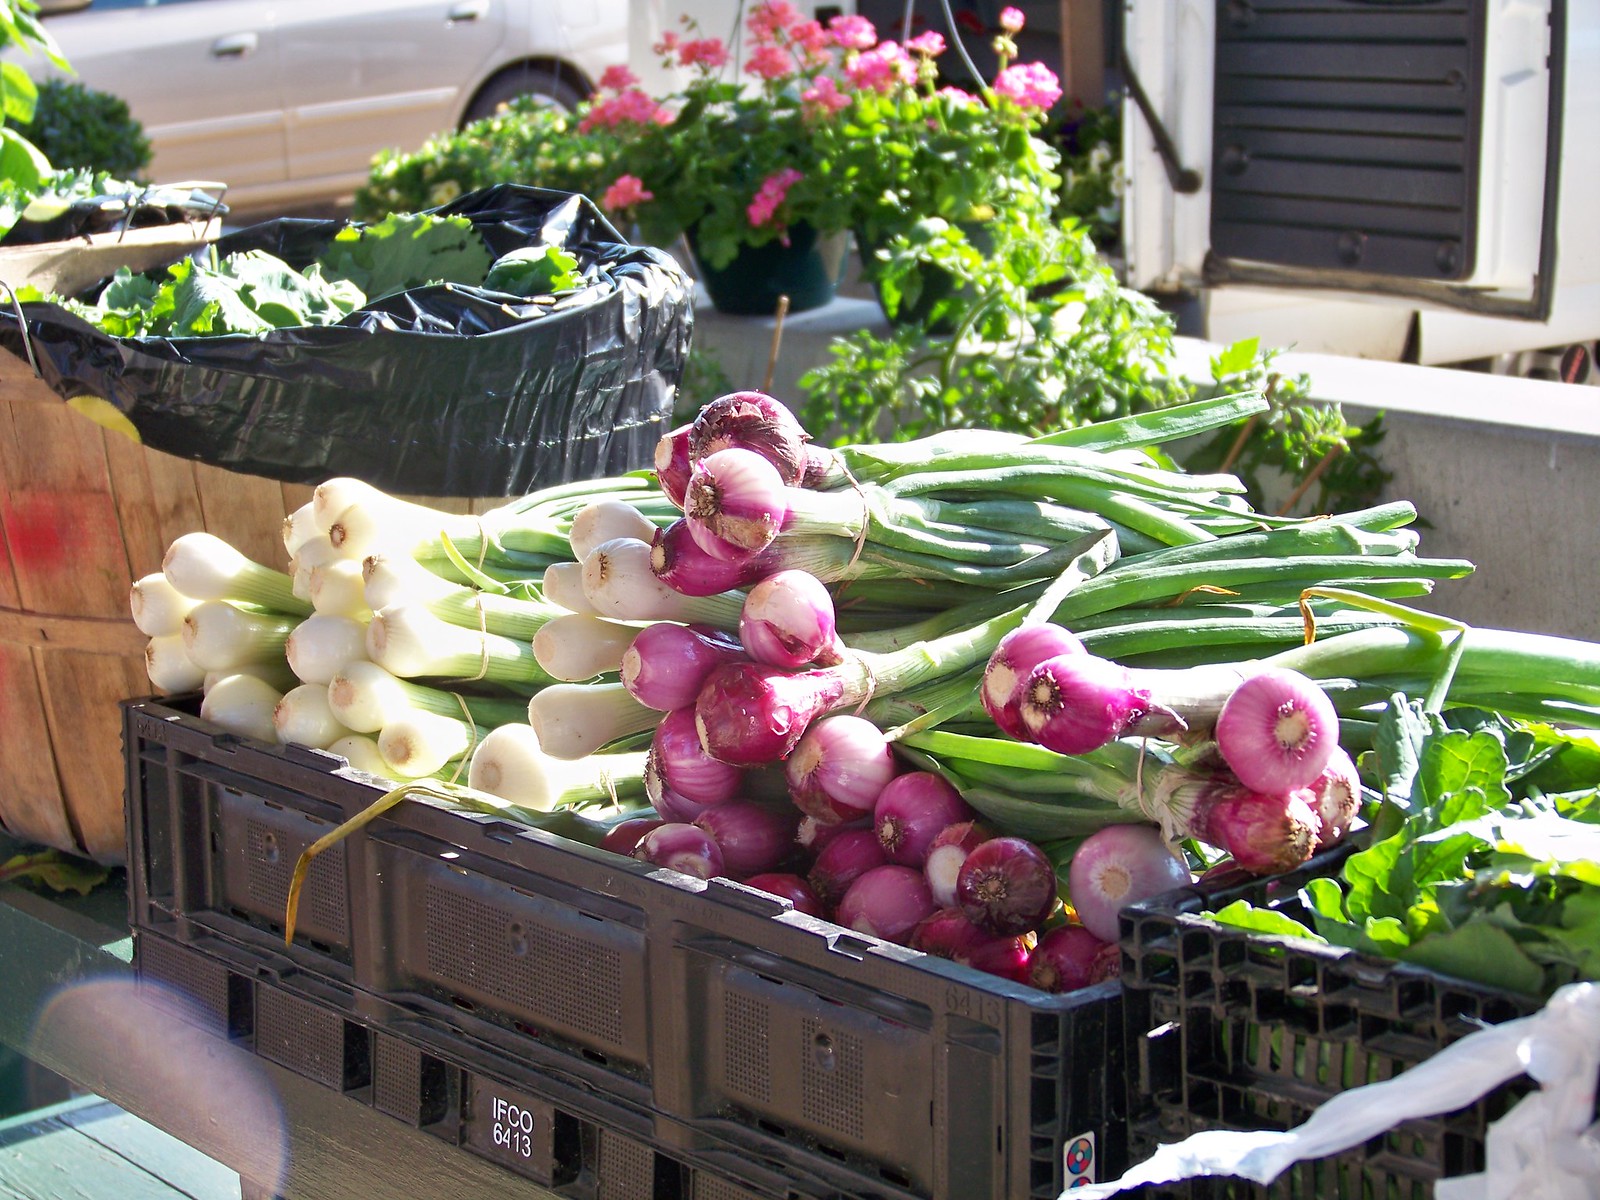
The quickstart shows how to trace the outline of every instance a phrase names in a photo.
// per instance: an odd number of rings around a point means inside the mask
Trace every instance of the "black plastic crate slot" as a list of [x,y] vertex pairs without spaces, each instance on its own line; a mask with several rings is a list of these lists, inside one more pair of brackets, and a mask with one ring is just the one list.
[[[339,823],[303,810],[305,806],[280,803],[247,789],[212,779],[210,784],[221,835],[217,911],[281,936],[291,878],[300,854]],[[351,957],[351,921],[346,847],[340,842],[321,852],[310,864],[300,896],[295,940],[347,964]]]
[[251,981],[228,970],[226,966],[155,935],[140,931],[135,940],[137,972],[144,998],[217,1036],[232,1038],[248,1037],[252,1031],[253,1017]]
[[349,1092],[367,1088],[371,1082],[370,1033],[361,1025],[344,1019],[341,1013],[287,993],[266,983],[258,983],[256,997],[256,1050],[259,1055],[334,1090]]
[[597,1146],[594,1153],[595,1171],[597,1177],[596,1200],[680,1200],[680,1193],[662,1194],[658,1189],[656,1154],[651,1147],[613,1130],[599,1127],[596,1131]]
[[458,1071],[448,1064],[405,1041],[382,1033],[374,1033],[373,1072],[373,1107],[420,1129],[435,1126],[447,1121],[458,1102]]
[[692,995],[688,1008],[691,1041],[685,1052],[686,1067],[693,1072],[693,1116],[747,1114],[750,1123],[770,1135],[833,1150],[842,1158],[865,1159],[911,1186],[925,1190],[931,1188],[934,1150],[934,1063],[939,1048],[931,1035],[717,956],[689,951]]
[[385,920],[393,925],[376,972],[386,992],[423,994],[455,1008],[556,1045],[570,1043],[577,1052],[602,1065],[628,1064],[638,1074],[648,1069],[650,1003],[646,986],[646,934],[640,929],[594,915],[555,898],[512,887],[447,860],[384,845],[376,875],[384,880]]

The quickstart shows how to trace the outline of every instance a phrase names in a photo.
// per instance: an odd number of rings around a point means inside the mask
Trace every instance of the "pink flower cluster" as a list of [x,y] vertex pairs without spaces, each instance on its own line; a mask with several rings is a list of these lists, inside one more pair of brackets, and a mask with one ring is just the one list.
[[1023,108],[1048,109],[1061,98],[1062,92],[1057,76],[1042,64],[1037,62],[1006,67],[996,78],[993,90],[999,95],[1011,100]]
[[771,222],[777,209],[783,202],[790,188],[802,178],[802,173],[793,168],[783,168],[763,181],[754,198],[747,208],[747,216],[752,227],[761,227]]
[[843,69],[851,82],[857,89],[887,92],[897,84],[910,84],[916,81],[916,67],[911,57],[893,41],[885,41],[870,50],[860,53],[847,61]]
[[851,104],[850,96],[839,91],[833,77],[826,75],[816,77],[811,87],[802,94],[802,102],[820,112],[827,113],[837,112]]
[[1023,29],[1025,22],[1025,16],[1018,8],[1008,6],[1001,11],[999,19],[1000,28],[1007,33],[1014,35]]
[[726,48],[719,39],[713,37],[687,41],[680,44],[678,50],[680,66],[698,66],[710,70],[719,69],[727,63],[729,56]]
[[780,34],[786,34],[794,26],[801,22],[801,12],[788,0],[766,0],[754,9],[747,21],[747,26],[753,38],[759,43],[769,43],[775,41]]
[[637,177],[630,174],[624,174],[611,184],[602,196],[602,207],[613,212],[630,208],[640,203],[654,198],[653,193],[643,188],[642,181]]
[[579,122],[579,132],[587,133],[597,129],[615,129],[625,125],[670,124],[672,118],[670,112],[660,106],[644,91],[632,87],[613,96],[604,97],[594,102]]
[[871,49],[877,42],[877,33],[871,22],[863,17],[852,15],[842,15],[831,18],[828,28],[835,45],[843,49],[863,51]]
[[908,40],[905,48],[912,53],[929,57],[936,57],[944,53],[947,47],[942,34],[933,30],[929,30]]
[[750,55],[745,67],[746,72],[757,76],[765,80],[772,81],[786,78],[793,73],[795,65],[794,60],[789,51],[776,44],[764,44],[755,48]]

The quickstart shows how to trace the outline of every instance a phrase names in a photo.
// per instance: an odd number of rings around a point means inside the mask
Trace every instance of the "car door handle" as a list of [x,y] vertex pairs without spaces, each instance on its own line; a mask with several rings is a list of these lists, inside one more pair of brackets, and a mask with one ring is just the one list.
[[211,55],[216,58],[242,58],[258,49],[259,39],[255,32],[242,32],[218,38],[211,46]]
[[476,21],[488,15],[490,8],[490,0],[461,0],[449,9],[447,20],[448,24]]

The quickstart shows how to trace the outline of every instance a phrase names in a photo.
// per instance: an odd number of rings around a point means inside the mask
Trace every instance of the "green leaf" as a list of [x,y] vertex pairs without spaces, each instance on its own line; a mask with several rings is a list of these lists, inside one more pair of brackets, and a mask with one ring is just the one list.
[[1347,920],[1344,908],[1344,893],[1337,880],[1329,877],[1318,877],[1308,881],[1302,891],[1306,904],[1316,916],[1343,922]]
[[1252,337],[1234,343],[1226,348],[1212,362],[1213,377],[1220,381],[1228,376],[1247,372],[1253,367],[1260,352],[1260,337]]
[[1322,943],[1327,941],[1299,922],[1278,911],[1254,906],[1241,898],[1214,912],[1207,914],[1211,919],[1219,923],[1270,935],[1299,938]]
[[1543,991],[1544,972],[1507,931],[1485,920],[1475,920],[1446,933],[1425,938],[1408,947],[1399,948],[1396,955],[1402,960],[1460,978],[1487,983],[1524,994],[1537,995]]
[[5,119],[20,125],[26,125],[32,122],[36,111],[38,96],[37,86],[20,64],[10,60],[0,63],[0,105],[3,109]]
[[1375,917],[1401,917],[1407,906],[1406,902],[1392,894],[1390,888],[1397,885],[1402,892],[1409,892],[1409,881],[1397,878],[1396,868],[1399,863],[1407,840],[1402,832],[1353,855],[1346,861],[1343,874],[1348,885],[1345,906],[1351,920],[1358,924]]
[[1411,805],[1413,784],[1419,765],[1423,744],[1432,726],[1419,701],[1411,701],[1401,692],[1391,696],[1374,735],[1374,749],[1377,760],[1380,787],[1386,800],[1403,808]]
[[30,192],[38,188],[41,180],[51,169],[48,160],[25,138],[9,127],[0,127],[0,178],[10,181],[20,188]]
[[269,331],[273,326],[255,311],[244,295],[244,284],[213,269],[197,268],[186,273],[173,287],[172,335],[178,337],[234,333],[257,333]]
[[1493,808],[1500,808],[1510,803],[1511,797],[1504,780],[1508,764],[1503,743],[1493,734],[1483,731],[1468,734],[1461,731],[1448,731],[1428,736],[1421,756],[1416,777],[1424,805],[1438,808],[1436,827],[1452,825]]
[[15,882],[37,883],[57,892],[73,891],[85,895],[109,878],[110,870],[100,865],[64,854],[56,849],[17,855],[0,864],[0,884]]
[[469,220],[461,217],[442,218],[425,213],[393,214],[370,226],[349,226],[340,230],[320,259],[325,278],[349,280],[371,300],[432,283],[448,282],[476,285],[482,282],[491,264],[490,254]]
[[568,291],[582,286],[583,280],[577,257],[552,244],[519,248],[495,260],[481,284],[485,289],[523,297]]
[[1410,945],[1411,938],[1404,924],[1395,917],[1370,917],[1365,924],[1364,932],[1366,937],[1382,954],[1392,957],[1398,956],[1399,952]]

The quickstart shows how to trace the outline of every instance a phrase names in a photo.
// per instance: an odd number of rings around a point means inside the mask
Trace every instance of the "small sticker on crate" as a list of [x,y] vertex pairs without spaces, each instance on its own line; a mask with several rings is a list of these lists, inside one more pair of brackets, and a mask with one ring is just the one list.
[[1070,1189],[1089,1185],[1097,1181],[1096,1141],[1094,1133],[1085,1133],[1068,1139],[1063,1149],[1064,1187]]
[[469,1092],[469,1106],[464,1122],[463,1144],[477,1153],[546,1186],[556,1183],[555,1108],[548,1102],[522,1094],[490,1080],[473,1077]]

